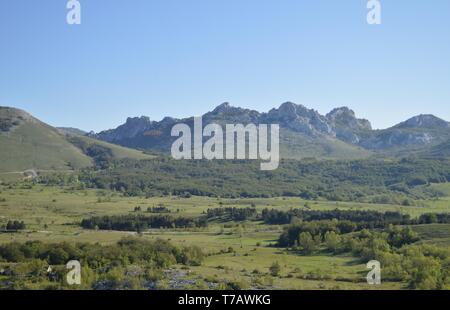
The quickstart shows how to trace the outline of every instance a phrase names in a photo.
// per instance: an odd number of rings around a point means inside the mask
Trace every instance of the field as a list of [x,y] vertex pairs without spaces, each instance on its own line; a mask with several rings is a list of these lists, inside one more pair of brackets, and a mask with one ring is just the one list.
[[[399,211],[416,217],[424,213],[432,212],[441,213],[449,211],[450,200],[446,197],[438,200],[421,202],[422,207],[413,207],[320,201],[308,201],[297,198],[229,199],[198,197],[183,198],[177,197],[161,197],[149,198],[125,197],[118,193],[101,190],[78,190],[62,187],[51,187],[27,184],[9,187],[3,186],[0,192],[0,224],[4,225],[8,219],[21,219],[27,224],[27,230],[16,233],[0,233],[0,243],[8,243],[14,241],[40,240],[46,242],[58,242],[62,241],[110,244],[135,233],[127,232],[92,230],[84,230],[79,225],[81,219],[93,216],[135,214],[135,207],[140,207],[142,214],[149,208],[162,205],[170,210],[173,214],[193,217],[200,216],[209,208],[228,207],[247,207],[284,209],[301,208],[306,202],[313,210],[328,210],[337,209],[358,210]],[[179,266],[170,271],[174,279],[180,277],[194,281],[207,281],[212,283],[224,279],[241,283],[245,288],[266,287],[277,289],[400,289],[404,287],[404,283],[384,282],[381,286],[373,287],[365,283],[366,268],[362,261],[347,255],[333,256],[323,251],[310,256],[305,256],[273,246],[282,230],[282,226],[247,221],[238,223],[232,222],[214,222],[206,228],[178,229],[151,229],[140,234],[143,239],[165,239],[181,245],[196,245],[209,254],[200,266],[183,267]],[[450,242],[450,225],[420,225],[413,227],[422,237],[422,242],[428,242],[447,246]],[[268,276],[269,268],[276,261],[282,266],[279,275],[275,277]],[[440,190],[450,190],[450,185],[439,185]]]

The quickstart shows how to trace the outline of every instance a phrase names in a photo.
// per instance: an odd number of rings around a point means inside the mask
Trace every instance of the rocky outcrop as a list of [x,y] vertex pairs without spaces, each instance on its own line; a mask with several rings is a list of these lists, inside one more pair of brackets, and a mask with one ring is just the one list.
[[96,135],[96,138],[109,142],[117,142],[126,139],[133,138],[142,133],[150,129],[153,123],[150,118],[145,116],[140,116],[142,117],[127,118],[126,123],[120,126],[115,129],[104,131]]
[[336,108],[326,115],[326,117],[329,122],[334,129],[336,133],[337,138],[352,144],[358,144],[366,137],[372,129],[372,127],[369,121],[365,119],[360,119],[356,118],[354,111],[345,106],[340,108]]
[[[372,150],[377,150],[381,151],[389,149],[419,147],[437,144],[450,138],[450,127],[449,123],[432,115],[419,115],[388,129],[382,130],[373,130],[369,120],[357,118],[354,111],[346,107],[336,108],[324,116],[315,110],[306,107],[302,105],[289,102],[284,103],[278,108],[273,109],[266,113],[261,113],[257,111],[233,106],[226,102],[218,106],[213,110],[203,115],[203,125],[214,122],[221,124],[232,123],[279,124],[282,129],[303,137],[323,142],[323,139],[337,139],[346,143]],[[175,124],[181,122],[193,126],[193,117],[180,120],[168,117],[159,122],[151,121],[149,117],[143,117],[128,118],[125,124],[111,130],[104,131],[93,135],[99,139],[124,145],[129,147],[164,150],[170,147],[171,140],[170,129]]]
[[279,123],[281,127],[287,128],[297,132],[312,136],[326,135],[335,136],[335,132],[325,117],[321,115],[316,111],[291,102],[285,102],[277,109],[273,109],[266,114],[264,118],[267,123]]

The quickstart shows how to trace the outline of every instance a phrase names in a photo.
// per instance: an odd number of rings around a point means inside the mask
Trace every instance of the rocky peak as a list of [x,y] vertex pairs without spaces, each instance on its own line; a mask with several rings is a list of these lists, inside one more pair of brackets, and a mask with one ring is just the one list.
[[101,132],[97,135],[97,137],[108,142],[112,142],[128,138],[132,138],[142,133],[151,127],[152,123],[149,117],[145,116],[139,117],[131,117],[127,118],[126,123],[114,129]]
[[328,135],[335,135],[331,127],[328,123],[325,117],[321,115],[316,111],[312,109],[308,109],[302,105],[300,105],[290,102],[285,102],[277,109],[273,109],[267,113],[267,120],[271,122],[278,122],[283,127],[312,136],[315,136],[323,134]]
[[326,117],[334,126],[341,127],[347,127],[352,129],[365,130],[372,130],[371,124],[368,120],[364,119],[358,119],[356,116],[354,111],[347,107],[339,107],[341,108],[336,108],[326,115]]
[[342,107],[334,109],[326,115],[326,118],[330,124],[334,129],[336,133],[336,137],[344,141],[354,144],[358,144],[361,140],[364,133],[372,130],[372,127],[369,121],[364,119],[358,119],[355,114],[355,112],[347,107]]
[[166,117],[162,119],[161,122],[157,123],[158,125],[165,126],[169,126],[175,124],[177,121],[177,119],[170,117]]
[[150,118],[146,116],[143,116],[139,117],[128,117],[126,121],[125,125],[133,126],[138,125],[144,125],[151,124]]
[[437,117],[433,115],[419,115],[409,119],[404,122],[394,127],[399,128],[424,128],[429,129],[446,128],[450,128],[450,123]]
[[224,102],[218,106],[213,110],[213,113],[217,114],[227,112],[232,109],[234,108],[228,102]]
[[[291,102],[286,102],[266,113],[261,113],[257,111],[233,106],[226,102],[218,106],[214,110],[203,115],[203,124],[213,123],[224,124],[279,124],[283,130],[289,130],[293,134],[304,135],[310,138],[333,138],[371,150],[420,147],[441,142],[446,139],[450,139],[450,127],[449,123],[432,115],[419,115],[395,126],[384,130],[372,130],[372,126],[368,120],[357,118],[354,111],[347,107],[341,107],[334,109],[325,116],[313,109],[309,109],[302,105]],[[169,128],[175,123],[182,122],[191,125],[193,118],[177,119],[168,117],[159,122],[151,121],[147,116],[127,118],[126,123],[114,129],[99,133],[96,137],[103,140],[125,145],[138,145],[142,147],[168,149],[171,140]],[[148,134],[148,132],[161,134],[157,136]]]
[[273,111],[278,111],[279,115],[283,117],[290,117],[294,118],[297,116],[309,117],[312,116],[317,113],[318,114],[316,111],[308,109],[305,106],[291,102],[285,102],[280,106],[278,110],[274,109]]
[[334,109],[326,115],[327,119],[332,120],[330,121],[340,120],[344,120],[348,119],[351,120],[356,119],[356,116],[354,111],[347,107],[340,107]]
[[216,107],[212,112],[211,111],[202,116],[205,123],[217,122],[222,123],[222,122],[237,123],[241,123],[245,124],[250,123],[259,123],[260,113],[256,111],[233,106],[226,102]]

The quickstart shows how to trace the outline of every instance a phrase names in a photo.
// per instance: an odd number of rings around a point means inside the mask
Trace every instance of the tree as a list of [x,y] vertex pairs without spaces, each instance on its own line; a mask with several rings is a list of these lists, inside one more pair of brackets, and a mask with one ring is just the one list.
[[410,276],[408,281],[411,288],[415,289],[424,290],[434,290],[438,288],[440,277],[441,270],[441,266],[438,260],[431,257],[427,257],[423,255],[419,255],[410,258],[408,264]]
[[53,265],[62,265],[67,263],[69,259],[69,255],[68,254],[63,248],[59,247],[54,247],[49,250],[47,254],[48,256],[48,262]]
[[332,232],[327,232],[325,235],[325,243],[328,249],[332,251],[334,253],[336,253],[341,243],[341,239],[340,235],[336,234],[335,232],[331,231]]
[[315,250],[316,245],[315,241],[313,239],[312,235],[308,232],[301,232],[299,236],[299,246],[304,250],[302,251],[306,254],[308,254]]
[[22,220],[21,222],[17,221],[8,221],[7,225],[6,226],[6,230],[16,231],[18,230],[22,230],[26,228],[26,226],[24,222]]
[[438,222],[437,215],[432,213],[427,213],[429,214],[424,214],[420,216],[419,221],[419,223],[424,224],[431,224],[436,223]]
[[388,241],[390,245],[399,248],[406,244],[410,244],[415,242],[419,240],[418,234],[415,232],[409,227],[404,228],[400,228],[395,226],[390,226],[389,229]]

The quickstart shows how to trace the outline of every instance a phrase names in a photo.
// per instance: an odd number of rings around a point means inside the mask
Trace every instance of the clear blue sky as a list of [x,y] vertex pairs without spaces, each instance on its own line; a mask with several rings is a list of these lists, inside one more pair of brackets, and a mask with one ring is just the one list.
[[366,0],[111,0],[82,0],[82,23],[79,27],[66,25],[66,0],[0,0],[0,104],[23,108],[51,125],[80,127],[85,130],[101,130],[118,126],[128,116],[148,115],[152,120],[159,120],[167,115],[181,117],[201,114],[226,101],[234,105],[266,111],[286,101],[293,101],[326,113],[334,107],[346,105],[355,110],[359,116],[370,119],[375,128],[384,128],[417,114],[429,112],[450,121],[450,0],[382,0],[383,25],[370,27],[366,22]]

